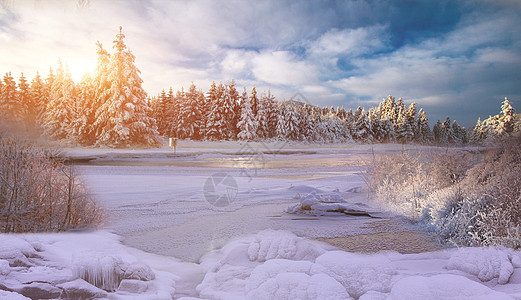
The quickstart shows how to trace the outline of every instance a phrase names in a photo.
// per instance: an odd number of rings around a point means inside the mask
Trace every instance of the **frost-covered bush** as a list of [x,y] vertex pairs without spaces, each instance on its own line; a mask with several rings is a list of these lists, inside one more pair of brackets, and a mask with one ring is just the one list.
[[369,184],[374,198],[390,210],[420,221],[439,233],[442,240],[463,246],[486,245],[502,245],[514,248],[521,248],[521,164],[521,138],[517,137],[493,149],[489,149],[484,155],[451,151],[444,154],[424,153],[413,156],[406,154],[391,156],[377,157],[369,172]]
[[71,166],[66,166],[46,151],[35,149],[12,138],[4,138],[0,137],[0,232],[18,232],[61,231],[73,228],[82,228],[98,225],[102,219],[102,211],[99,205],[88,196],[83,185]]

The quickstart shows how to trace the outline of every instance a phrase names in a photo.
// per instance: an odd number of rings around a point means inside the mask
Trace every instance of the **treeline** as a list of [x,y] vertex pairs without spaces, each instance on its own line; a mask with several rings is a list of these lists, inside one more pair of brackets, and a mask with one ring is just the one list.
[[122,41],[125,37],[120,30],[113,42],[114,53],[110,54],[97,42],[98,63],[92,76],[86,75],[79,84],[74,83],[66,67],[59,63],[58,68],[50,71],[45,79],[38,74],[29,83],[22,73],[17,83],[9,72],[0,81],[0,122],[26,130],[31,130],[57,140],[65,139],[83,145],[104,145],[116,147],[157,145],[163,137],[200,140],[259,140],[274,139],[323,143],[356,141],[361,142],[391,142],[447,145],[454,144],[480,143],[519,131],[519,119],[509,102],[505,99],[501,114],[478,123],[473,131],[464,128],[448,118],[443,122],[438,121],[431,130],[426,113],[414,103],[406,105],[401,98],[396,100],[391,95],[376,107],[366,110],[360,107],[355,110],[347,110],[342,107],[319,107],[292,100],[276,101],[270,90],[258,93],[255,87],[239,92],[233,80],[226,84],[213,82],[206,93],[193,84],[186,90],[163,92],[154,97],[148,97],[142,86],[140,72],[135,65],[135,57]]
[[10,72],[6,74],[0,87],[0,115],[3,125],[29,131],[33,130],[54,139],[66,139],[85,145],[106,145],[118,147],[140,144],[145,145],[154,145],[160,142],[155,119],[151,115],[151,110],[146,101],[146,93],[142,87],[143,82],[139,75],[140,72],[134,64],[135,57],[123,42],[125,36],[120,30],[112,44],[115,51],[111,56],[98,41],[97,45],[98,63],[93,76],[86,75],[79,84],[75,84],[66,68],[60,62],[56,71],[51,70],[46,80],[37,74],[29,86],[23,74],[17,86]]

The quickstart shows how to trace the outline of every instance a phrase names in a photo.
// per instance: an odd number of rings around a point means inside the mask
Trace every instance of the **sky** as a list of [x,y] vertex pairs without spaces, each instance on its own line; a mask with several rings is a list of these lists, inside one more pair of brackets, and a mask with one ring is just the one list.
[[359,0],[347,1],[206,1],[134,1],[100,0],[54,1],[50,0],[24,1],[0,0],[0,73],[11,72],[17,81],[22,71],[30,79],[39,71],[45,78],[51,67],[56,68],[59,59],[68,66],[75,81],[79,83],[83,74],[94,70],[96,63],[96,41],[101,42],[106,50],[113,52],[112,43],[121,25],[126,36],[125,42],[134,55],[148,94],[155,97],[163,89],[187,89],[193,81],[199,89],[206,91],[212,81],[227,83],[233,78],[239,88],[256,86],[258,91],[269,90],[279,100],[297,98],[318,106],[372,107],[389,95],[404,99],[405,103],[415,102],[426,110],[431,124],[448,116],[465,126],[473,126],[478,117],[484,118],[499,113],[501,103],[507,96],[517,110],[521,112],[521,0],[399,1]]

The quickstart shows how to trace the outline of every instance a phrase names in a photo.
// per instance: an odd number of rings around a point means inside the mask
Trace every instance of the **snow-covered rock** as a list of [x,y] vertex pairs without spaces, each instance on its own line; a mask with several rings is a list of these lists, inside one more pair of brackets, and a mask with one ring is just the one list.
[[417,276],[405,277],[392,286],[389,300],[413,299],[432,300],[443,299],[466,300],[509,300],[513,298],[506,294],[495,291],[486,286],[462,276],[450,274],[442,274],[429,277]]
[[357,203],[349,203],[346,201],[339,195],[335,193],[325,194],[319,194],[312,192],[303,196],[298,196],[300,203],[287,207],[286,212],[292,214],[302,214],[319,216],[337,213],[342,213],[348,215],[356,215],[371,216],[366,210],[367,206],[363,206]]
[[76,280],[59,284],[58,283],[57,287],[62,289],[64,298],[69,299],[85,299],[102,298],[107,297],[107,292],[96,287],[90,284],[82,279],[76,279]]
[[10,272],[10,266],[8,261],[6,260],[0,259],[0,275],[8,275]]
[[492,247],[480,247],[478,248],[462,248],[452,255],[447,265],[447,269],[458,270],[477,276],[482,281],[488,281],[497,278],[499,284],[503,284],[507,283],[514,270],[514,268],[509,258],[508,252],[504,249]]
[[126,292],[136,294],[141,294],[145,292],[149,289],[149,283],[145,281],[132,279],[123,279],[120,284],[118,288],[118,292]]
[[316,259],[316,264],[312,267],[311,274],[318,274],[323,273],[330,276],[342,284],[352,297],[357,298],[369,291],[388,292],[391,288],[392,282],[392,278],[396,273],[389,260],[382,256],[356,254],[342,251],[329,251]]
[[0,289],[0,299],[17,300],[30,300],[30,298],[28,298],[20,294],[15,292],[5,291]]
[[154,280],[155,279],[155,275],[151,268],[147,265],[142,263],[137,262],[135,263],[128,263],[122,266],[123,271],[122,278],[125,279],[132,279],[146,281]]
[[19,289],[15,291],[29,298],[34,299],[55,299],[60,297],[62,293],[61,289],[51,284],[42,282],[32,282],[32,283],[24,285]]

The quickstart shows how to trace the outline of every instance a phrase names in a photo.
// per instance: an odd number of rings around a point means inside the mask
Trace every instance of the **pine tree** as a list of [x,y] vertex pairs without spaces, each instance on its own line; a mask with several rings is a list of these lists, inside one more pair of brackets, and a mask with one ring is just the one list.
[[[140,72],[135,65],[135,57],[127,48],[123,40],[125,36],[121,31],[121,26],[120,31],[113,43],[115,51],[110,62],[110,68],[108,68],[106,77],[110,84],[110,88],[102,91],[98,100],[100,105],[96,113],[96,120],[95,124],[96,130],[97,144],[111,145],[116,146],[127,146],[131,144],[153,145],[158,143],[159,139],[155,120],[149,116],[150,108],[146,102],[146,93],[141,86],[143,82],[139,75]],[[98,74],[102,77],[105,74]]]
[[49,100],[49,91],[47,88],[45,83],[38,72],[31,82],[30,90],[31,96],[30,100],[27,105],[27,112],[29,123],[30,128],[38,128],[42,127],[42,117],[46,107]]
[[406,143],[411,141],[414,137],[414,133],[408,120],[406,111],[405,113],[404,111],[405,107],[403,104],[403,106],[399,106],[400,108],[398,115],[398,119],[396,125],[395,124],[396,136],[397,140],[402,143]]
[[498,119],[499,123],[497,129],[497,134],[500,136],[507,135],[511,135],[514,130],[515,124],[515,114],[516,116],[515,110],[512,106],[507,98],[505,96],[505,99],[502,104],[501,109],[501,114]]
[[20,101],[16,83],[10,72],[5,74],[3,81],[4,82],[0,96],[0,116],[2,120],[6,120],[12,125],[19,125],[23,120],[25,113],[25,109]]
[[416,142],[424,144],[429,144],[432,140],[432,133],[429,126],[428,121],[428,119],[425,112],[421,108],[418,114],[417,125],[417,127],[416,125],[417,131],[415,135]]
[[198,137],[199,133],[200,126],[201,114],[199,104],[200,99],[199,94],[194,83],[192,83],[189,89],[188,93],[184,93],[184,102],[180,110],[179,115],[180,117],[178,127],[178,138],[191,138]]
[[232,139],[237,139],[237,134],[239,133],[238,124],[241,117],[241,110],[240,97],[238,92],[236,89],[234,80],[232,79],[230,83],[228,84],[227,89],[227,103],[230,107],[229,112],[230,110],[230,115],[226,116],[229,124],[228,127],[230,131],[229,138]]
[[480,118],[478,118],[478,120],[473,130],[473,132],[470,141],[473,144],[479,144],[483,142],[487,137],[487,132],[485,127],[484,129],[483,123],[482,123]]
[[257,129],[259,125],[258,121],[255,119],[252,108],[251,98],[249,98],[245,88],[241,98],[241,116],[240,120],[237,125],[239,129],[238,138],[242,140],[251,141],[257,139]]
[[355,129],[355,133],[353,137],[360,141],[365,142],[367,142],[372,140],[370,123],[364,109],[360,109],[360,106],[355,113],[354,115],[356,119],[354,127]]
[[32,102],[32,97],[29,84],[22,72],[18,85],[18,99],[19,105],[22,111],[21,110],[21,115],[26,125],[28,126],[32,125],[28,117],[28,105],[29,107],[31,100]]
[[222,106],[222,99],[224,96],[224,89],[222,83],[217,86],[213,81],[210,88],[207,94],[208,112],[206,126],[206,138],[213,140],[219,140],[225,138],[223,131],[224,126],[224,116],[225,112]]
[[57,72],[52,81],[52,84],[50,92],[50,98],[43,117],[45,134],[54,139],[65,139],[71,135],[71,125],[74,115],[73,106],[77,96],[76,92],[76,87],[68,71],[64,70],[63,66],[60,61]]
[[73,113],[73,118],[71,123],[72,137],[81,144],[86,145],[93,145],[96,141],[95,130],[94,125],[97,106],[96,105],[96,91],[94,81],[89,74],[86,74],[78,86],[79,88],[79,94],[76,101],[74,102],[72,107]]

